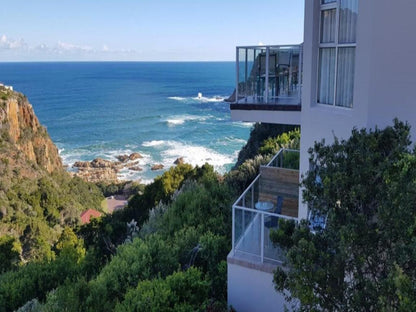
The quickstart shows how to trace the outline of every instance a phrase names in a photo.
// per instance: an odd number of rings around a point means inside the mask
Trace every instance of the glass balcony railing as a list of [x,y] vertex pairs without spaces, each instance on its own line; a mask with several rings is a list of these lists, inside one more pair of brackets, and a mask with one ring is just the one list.
[[300,105],[301,101],[302,69],[302,45],[292,45],[288,46],[259,46],[237,47],[236,59],[237,75],[237,82],[234,103],[243,104],[270,104],[293,105]]
[[269,163],[268,165],[260,168],[260,173],[233,205],[232,214],[232,246],[234,255],[248,256],[258,262],[284,263],[285,258],[285,254],[278,246],[274,246],[270,239],[270,232],[278,227],[279,219],[295,220],[297,222],[298,211],[299,155],[299,151],[295,150],[282,149]]

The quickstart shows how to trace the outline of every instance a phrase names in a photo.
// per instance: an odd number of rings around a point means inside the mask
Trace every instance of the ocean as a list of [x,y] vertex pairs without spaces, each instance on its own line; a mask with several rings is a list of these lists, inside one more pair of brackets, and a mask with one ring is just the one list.
[[178,157],[183,157],[185,161],[193,165],[202,165],[207,162],[213,165],[218,172],[223,173],[229,170],[236,161],[238,152],[247,141],[252,123],[231,122],[229,104],[223,101],[233,92],[235,84],[235,62],[67,62],[53,63],[0,63],[0,81],[27,96],[41,122],[47,129],[52,139],[57,146],[64,163],[71,171],[74,161],[90,161],[97,157],[115,161],[117,156],[137,152],[144,157],[138,161],[142,171],[123,169],[119,174],[119,179],[128,180],[139,180],[143,183],[148,183],[164,171],[152,171],[151,166],[155,164],[163,164],[166,171]]

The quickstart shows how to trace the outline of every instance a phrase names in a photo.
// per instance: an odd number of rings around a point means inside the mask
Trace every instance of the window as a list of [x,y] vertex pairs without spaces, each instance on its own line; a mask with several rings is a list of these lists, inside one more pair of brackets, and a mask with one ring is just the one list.
[[358,10],[358,0],[322,0],[320,14],[320,35],[319,56],[318,79],[318,103],[338,106],[343,107],[352,107],[354,78],[356,37],[356,26]]

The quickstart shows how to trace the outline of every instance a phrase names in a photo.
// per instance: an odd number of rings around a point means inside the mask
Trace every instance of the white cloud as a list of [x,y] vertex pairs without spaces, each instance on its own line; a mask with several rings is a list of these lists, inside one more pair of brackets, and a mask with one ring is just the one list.
[[85,46],[77,45],[69,43],[63,42],[58,42],[57,45],[57,50],[64,51],[80,51],[89,52],[93,52],[94,50],[93,48],[89,46]]
[[0,35],[0,52],[3,60],[10,60],[14,61],[25,60],[104,60],[113,60],[117,59],[126,60],[133,60],[140,59],[141,52],[139,52],[133,49],[111,49],[106,43],[99,47],[95,47],[87,45],[82,45],[59,40],[56,44],[35,43],[32,45],[27,44],[23,39],[16,40],[8,38],[5,34]]
[[7,36],[3,34],[0,38],[0,49],[12,50],[23,49],[27,49],[28,46],[27,45],[23,39],[15,40],[7,38]]

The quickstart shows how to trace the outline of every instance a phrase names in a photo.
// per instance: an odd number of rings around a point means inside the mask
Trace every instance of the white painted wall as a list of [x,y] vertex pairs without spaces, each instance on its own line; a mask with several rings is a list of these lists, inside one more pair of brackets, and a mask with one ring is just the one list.
[[397,117],[401,120],[409,122],[412,126],[412,140],[416,141],[416,20],[415,16],[416,10],[416,0],[360,0],[358,26],[359,42],[357,42],[357,59],[362,62],[357,65],[355,101],[358,106],[368,106],[368,114],[367,127],[373,128],[376,124],[380,129],[392,124],[392,118]]
[[[304,62],[301,125],[301,156],[300,171],[305,174],[309,167],[309,156],[307,151],[315,142],[324,139],[327,143],[331,143],[334,137],[343,138],[348,138],[353,127],[382,128],[388,125],[392,125],[392,121],[396,116],[401,120],[409,122],[412,126],[412,139],[416,140],[416,38],[415,34],[416,26],[416,0],[359,0],[357,32],[356,60],[353,109],[317,104],[316,99],[319,32],[320,0],[305,0],[304,43]],[[300,206],[300,217],[306,217],[307,210],[304,205]],[[300,204],[302,200],[300,195]]]
[[259,270],[252,269],[228,262],[228,270],[227,274],[228,278],[228,306],[232,306],[237,312],[256,312],[273,311],[277,312],[284,311],[284,306],[290,307],[285,300],[283,296],[274,290],[273,279],[273,274],[264,272]]

